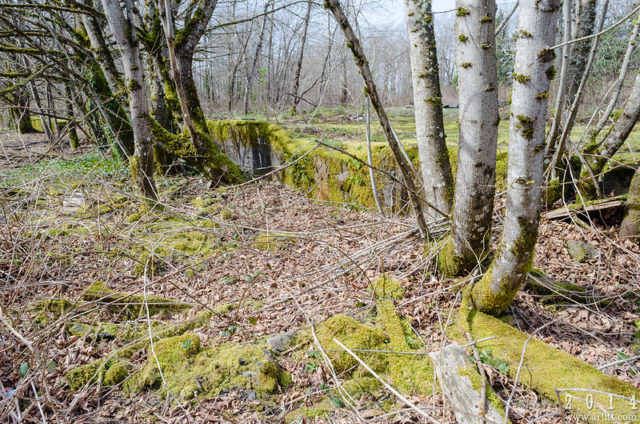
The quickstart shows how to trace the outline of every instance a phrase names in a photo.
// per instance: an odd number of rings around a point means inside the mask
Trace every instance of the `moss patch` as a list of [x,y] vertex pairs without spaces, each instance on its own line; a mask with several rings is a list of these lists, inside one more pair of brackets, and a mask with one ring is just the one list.
[[[199,396],[217,396],[223,388],[231,389],[240,388],[255,391],[260,394],[265,395],[272,393],[278,388],[281,382],[285,383],[290,382],[290,377],[279,368],[278,364],[266,354],[267,344],[237,344],[226,343],[214,348],[202,348],[199,337],[193,334],[185,334],[161,340],[154,345],[155,357],[150,355],[143,368],[125,384],[125,391],[136,391],[146,388],[157,389],[160,394],[170,392],[182,399],[187,399]],[[162,378],[158,369],[162,369]]]
[[404,297],[404,290],[400,282],[394,279],[386,274],[382,274],[373,284],[368,286],[368,291],[373,294],[376,299],[392,299],[399,300]]
[[[640,390],[630,384],[608,375],[574,356],[550,346],[534,337],[527,343],[519,380],[523,384],[552,401],[556,399],[555,389],[583,388],[587,391],[562,391],[561,398],[564,405],[574,414],[581,414],[587,419],[597,420],[604,410],[611,414],[620,422],[628,422],[626,418],[635,414],[629,399],[640,399]],[[461,307],[456,327],[452,326],[449,332],[449,337],[461,343],[467,343],[465,332],[469,332],[476,341],[490,336],[496,338],[478,343],[477,347],[481,350],[491,349],[493,359],[502,361],[508,366],[507,373],[510,378],[515,378],[528,335],[519,331],[498,319],[469,308],[468,300],[466,298]],[[587,395],[592,396],[594,406],[589,409],[586,401]],[[596,393],[598,391],[615,394],[611,399],[608,394]],[[608,410],[611,401],[614,409]],[[602,405],[602,410],[595,405]],[[595,392],[588,392],[589,388]],[[621,395],[624,399],[616,397]]]

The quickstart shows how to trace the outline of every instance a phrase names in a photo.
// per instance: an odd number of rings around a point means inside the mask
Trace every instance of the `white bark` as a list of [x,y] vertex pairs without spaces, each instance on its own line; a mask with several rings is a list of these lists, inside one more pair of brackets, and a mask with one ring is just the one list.
[[150,108],[150,101],[149,92],[144,75],[144,69],[141,58],[139,46],[133,22],[133,0],[125,0],[125,17],[118,0],[102,0],[104,11],[111,31],[121,51],[123,65],[125,77],[125,83],[128,93],[130,114],[134,136],[135,150],[132,165],[132,171],[139,188],[144,196],[153,200],[157,200],[157,196],[153,176],[153,145],[151,135]]
[[458,424],[476,424],[486,422],[485,418],[494,423],[504,423],[504,408],[499,409],[488,401],[489,397],[498,401],[490,386],[485,382],[485,391],[478,387],[482,380],[480,375],[461,347],[454,345],[448,345],[440,351],[429,353],[434,369],[443,392],[451,404]]
[[476,308],[497,315],[508,307],[526,276],[533,259],[533,251],[537,235],[543,187],[543,168],[547,98],[554,55],[548,49],[555,40],[556,26],[561,0],[522,0],[520,4],[519,27],[520,34],[527,33],[532,36],[520,36],[517,41],[509,134],[507,189],[507,200],[504,227],[496,257],[488,272],[473,288],[472,294]]
[[456,18],[456,61],[458,76],[459,106],[459,132],[458,155],[453,213],[453,253],[465,269],[474,264],[485,255],[489,248],[495,188],[495,171],[497,140],[497,130],[499,124],[495,43],[495,22],[496,5],[494,0],[458,0]]
[[[452,199],[453,179],[446,145],[442,109],[441,91],[439,80],[439,72],[431,7],[431,0],[406,0],[406,6],[408,15],[407,20],[412,79],[417,141],[422,176],[426,199],[440,210],[450,214]],[[427,213],[434,217],[440,217],[433,210],[428,209]]]

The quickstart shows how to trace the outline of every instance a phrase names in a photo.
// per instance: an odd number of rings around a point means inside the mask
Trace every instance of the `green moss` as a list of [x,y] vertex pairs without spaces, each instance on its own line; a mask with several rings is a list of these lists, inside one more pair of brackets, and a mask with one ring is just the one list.
[[273,251],[280,250],[286,248],[290,243],[294,243],[298,240],[288,235],[283,233],[271,232],[260,232],[258,236],[255,239],[253,245],[256,249],[269,251]]
[[549,95],[549,92],[547,91],[539,93],[536,94],[536,99],[541,100],[548,99]]
[[[410,326],[399,317],[391,300],[380,300],[377,304],[376,327],[361,323],[350,317],[338,314],[318,326],[317,335],[323,349],[338,349],[338,351],[326,351],[336,371],[344,373],[350,382],[349,387],[354,389],[361,386],[357,393],[363,393],[367,390],[375,390],[378,386],[367,380],[361,379],[372,377],[350,354],[339,350],[339,346],[333,342],[334,337],[350,349],[390,352],[408,352],[414,347],[425,348],[418,343],[412,341],[413,347],[407,341],[411,338]],[[433,387],[433,372],[430,360],[427,356],[356,351],[356,355],[375,371],[403,393],[412,394],[431,394]]]
[[513,79],[522,84],[529,82],[531,77],[527,75],[522,74],[518,74],[514,72],[512,75],[513,77]]
[[490,16],[486,15],[481,18],[480,23],[489,23],[493,22],[493,20]]
[[460,42],[464,42],[463,43],[467,41],[468,39],[468,37],[466,35],[462,34],[460,34],[458,38]]
[[[231,389],[238,388],[254,390],[263,396],[272,393],[279,387],[279,381],[286,383],[290,382],[290,376],[284,375],[277,364],[266,353],[267,344],[238,344],[226,343],[214,348],[202,348],[199,337],[193,334],[187,334],[161,340],[154,345],[155,357],[150,354],[146,363],[138,373],[125,383],[125,390],[131,392],[148,388],[157,390],[161,395],[170,391],[183,400],[197,396],[216,397],[224,388]],[[164,385],[157,365],[159,365],[166,385]]]
[[464,62],[460,64],[461,67],[465,69],[472,67],[472,64],[469,62]]
[[399,300],[404,297],[404,290],[400,282],[394,279],[385,273],[378,278],[378,280],[368,287],[368,291],[373,294],[376,299],[392,299]]
[[104,303],[107,309],[112,313],[133,318],[141,316],[146,316],[147,310],[145,303],[151,316],[163,311],[178,312],[190,309],[193,305],[174,301],[158,296],[150,295],[146,297],[142,295],[123,292],[116,292],[108,287],[104,282],[95,282],[88,287],[82,294],[82,299],[88,301]]
[[[386,342],[388,338],[387,334],[381,329],[358,322],[354,318],[339,314],[332,317],[320,325],[316,332],[318,338],[324,349],[341,349],[333,340],[335,338],[349,348],[355,349],[376,350],[385,350]],[[335,371],[339,373],[344,372],[358,365],[357,361],[346,352],[340,351],[326,351],[334,367]],[[383,354],[359,352],[358,356],[364,361],[375,371],[383,371],[388,365],[387,359]]]
[[[491,349],[493,356],[507,364],[509,377],[513,379],[521,367],[519,382],[532,389],[547,399],[556,402],[556,389],[575,388],[593,389],[592,395],[595,405],[599,404],[606,409],[613,402],[613,409],[608,411],[621,422],[627,422],[626,418],[635,414],[629,399],[622,399],[598,392],[611,393],[628,398],[640,399],[640,389],[606,374],[581,360],[565,352],[552,347],[534,337],[527,342],[528,335],[497,319],[470,308],[467,298],[461,307],[457,325],[450,327],[449,337],[461,343],[467,343],[465,333],[470,333],[475,341],[489,337],[496,337],[477,344],[479,350]],[[567,406],[567,393],[580,398],[572,398],[569,410],[572,414],[584,414],[585,419],[596,420],[603,415],[599,407],[588,408],[584,399],[588,393],[580,391],[562,391],[561,396],[562,403]],[[524,351],[522,366],[518,366]]]
[[129,373],[129,365],[124,362],[119,361],[112,364],[106,371],[102,383],[106,386],[113,386],[119,384],[124,381],[127,377]]
[[557,72],[555,66],[549,66],[545,71],[546,77],[547,75],[548,80],[553,80],[555,77]]
[[460,7],[458,7],[456,11],[456,16],[461,17],[463,17],[469,15],[470,13],[467,9]]

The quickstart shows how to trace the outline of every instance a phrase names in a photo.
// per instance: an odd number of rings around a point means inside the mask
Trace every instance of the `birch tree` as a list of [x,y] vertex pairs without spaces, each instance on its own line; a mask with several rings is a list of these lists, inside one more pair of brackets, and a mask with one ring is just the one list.
[[489,250],[495,187],[495,170],[498,126],[499,122],[495,41],[495,25],[496,5],[494,0],[458,0],[456,16],[456,61],[458,77],[459,105],[459,132],[458,155],[451,236],[445,241],[438,260],[439,268],[442,273],[449,276],[460,275],[485,258]]
[[442,111],[442,98],[439,79],[439,71],[432,14],[431,0],[407,0],[406,5],[408,16],[407,21],[412,80],[417,141],[422,176],[426,199],[440,210],[448,214],[451,208],[453,189],[453,181],[446,144]]
[[554,43],[561,0],[520,0],[519,35],[517,42],[511,108],[510,113],[506,210],[502,235],[496,255],[487,273],[472,287],[472,298],[476,308],[484,312],[497,315],[504,311],[511,303],[531,267],[538,230],[543,186],[545,126],[550,80],[555,72],[552,62],[556,55],[548,48]]
[[133,0],[125,0],[124,15],[118,0],[102,0],[105,15],[109,24],[110,29],[121,51],[126,86],[128,94],[130,115],[133,129],[135,150],[134,155],[130,157],[131,171],[136,182],[143,196],[152,200],[158,200],[153,176],[154,170],[153,144],[151,136],[151,122],[149,104],[149,91],[144,74],[139,45],[133,20]]

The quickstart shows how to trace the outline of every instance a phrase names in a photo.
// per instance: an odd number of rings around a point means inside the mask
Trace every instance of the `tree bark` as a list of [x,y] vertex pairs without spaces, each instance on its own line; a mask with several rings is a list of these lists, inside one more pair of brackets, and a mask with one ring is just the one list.
[[464,273],[484,259],[489,252],[495,187],[495,169],[499,118],[498,109],[496,56],[495,49],[495,22],[496,7],[495,0],[458,0],[456,18],[456,62],[458,77],[459,105],[459,131],[458,156],[451,235],[445,242],[438,259],[439,269],[444,275],[455,276]]
[[79,146],[79,140],[76,128],[76,123],[73,106],[72,95],[72,91],[70,86],[68,83],[64,85],[66,100],[65,98],[66,112],[67,118],[69,122],[69,137],[70,147],[73,149],[77,149]]
[[533,261],[534,248],[537,236],[543,187],[545,128],[548,92],[554,55],[548,49],[554,43],[561,0],[521,0],[520,5],[519,34],[528,33],[530,37],[518,36],[514,69],[515,80],[513,84],[509,139],[507,189],[507,198],[503,232],[495,258],[487,273],[472,287],[472,296],[475,307],[481,311],[496,315],[504,311],[511,303],[517,291],[525,279]]
[[19,134],[23,134],[35,132],[31,120],[31,116],[29,108],[29,98],[25,95],[19,93],[14,96],[16,105],[9,108],[9,117],[13,127]]
[[398,164],[401,173],[408,190],[410,199],[417,219],[419,229],[422,237],[429,239],[430,235],[424,216],[420,199],[417,193],[415,184],[410,165],[403,154],[378,95],[377,89],[370,70],[369,65],[359,40],[356,36],[338,0],[326,0],[324,4],[332,13],[342,30],[347,41],[347,45],[351,51],[365,83],[366,92],[378,116],[381,125],[395,159]]
[[[420,164],[426,199],[443,212],[450,213],[453,193],[453,180],[445,138],[442,110],[442,98],[439,79],[439,72],[432,15],[431,0],[407,0],[406,4],[408,15],[407,22],[409,42],[409,52],[411,67],[417,140],[417,144],[420,160]],[[428,210],[429,214],[435,217],[434,211]]]
[[151,137],[151,119],[149,107],[149,94],[142,63],[139,46],[133,21],[133,0],[125,0],[124,15],[118,0],[102,0],[104,11],[112,33],[120,48],[129,100],[129,107],[134,137],[135,148],[134,155],[130,156],[131,172],[141,193],[147,199],[157,201],[157,194],[154,179],[154,168],[153,145]]

